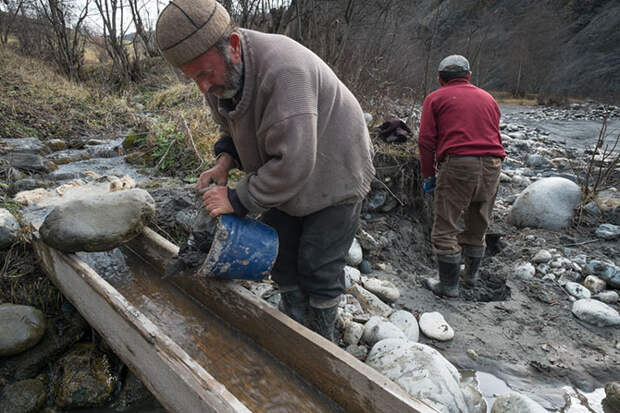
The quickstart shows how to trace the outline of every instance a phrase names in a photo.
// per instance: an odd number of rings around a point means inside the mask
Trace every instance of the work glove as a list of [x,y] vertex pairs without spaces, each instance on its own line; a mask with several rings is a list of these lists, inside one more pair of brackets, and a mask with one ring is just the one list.
[[432,194],[435,190],[436,182],[436,178],[437,177],[433,176],[424,179],[423,188],[424,192]]

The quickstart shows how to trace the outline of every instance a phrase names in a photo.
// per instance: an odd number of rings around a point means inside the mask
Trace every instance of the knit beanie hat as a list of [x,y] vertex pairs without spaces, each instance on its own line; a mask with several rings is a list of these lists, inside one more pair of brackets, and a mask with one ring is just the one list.
[[160,14],[156,26],[156,39],[162,54],[167,61],[174,66],[178,67],[193,60],[209,50],[221,37],[229,25],[230,17],[225,8],[215,0],[176,0],[169,3]]

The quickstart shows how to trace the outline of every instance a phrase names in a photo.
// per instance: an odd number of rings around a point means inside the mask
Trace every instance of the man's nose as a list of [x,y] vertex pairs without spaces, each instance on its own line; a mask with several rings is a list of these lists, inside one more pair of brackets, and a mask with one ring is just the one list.
[[210,88],[211,88],[212,84],[208,81],[204,79],[200,79],[199,81],[196,81],[197,85],[198,86],[201,93],[207,93]]

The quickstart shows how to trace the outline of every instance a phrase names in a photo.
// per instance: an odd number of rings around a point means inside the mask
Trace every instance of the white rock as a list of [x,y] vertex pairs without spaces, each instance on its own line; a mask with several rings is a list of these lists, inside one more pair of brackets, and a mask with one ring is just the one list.
[[363,252],[360,244],[356,238],[354,238],[351,246],[345,259],[346,263],[351,266],[356,267],[362,262],[363,258]]
[[454,331],[450,325],[445,320],[442,314],[438,312],[429,312],[421,314],[419,321],[419,327],[423,334],[430,338],[439,340],[440,341],[446,341],[451,340],[454,336]]
[[532,262],[537,264],[550,262],[549,261],[553,258],[552,257],[551,253],[547,250],[545,249],[541,249],[543,250],[538,251],[534,257],[532,258]]
[[364,325],[353,321],[345,323],[343,338],[346,345],[357,345],[362,337],[364,330]]
[[374,316],[365,324],[362,337],[362,340],[369,345],[372,346],[378,342],[385,339],[401,339],[406,340],[407,338],[402,330],[400,329],[392,323],[380,317]]
[[596,300],[588,299],[582,299],[575,302],[572,307],[572,313],[578,318],[588,323],[599,327],[614,326],[620,326],[620,316],[616,310],[604,303]]
[[524,280],[531,279],[534,277],[536,270],[534,266],[530,263],[521,261],[515,264],[513,268],[514,275],[519,278]]
[[[585,278],[584,282],[584,286],[594,294],[600,293],[601,292],[605,290],[606,286],[606,282],[598,277],[597,277],[593,275],[590,275]],[[585,297],[583,298],[587,298],[589,297]]]
[[389,321],[391,322],[405,333],[406,336],[409,341],[417,342],[419,339],[419,327],[418,322],[414,315],[408,311],[402,310],[398,310],[389,317]]
[[394,381],[414,397],[424,400],[437,410],[441,412],[469,412],[465,398],[460,387],[460,375],[457,369],[436,350],[423,344],[410,342],[400,339],[388,339],[379,342],[373,346],[365,362],[388,378]]
[[565,286],[564,286],[567,291],[573,296],[579,299],[588,299],[592,296],[589,290],[580,284],[575,282],[567,282]]
[[384,317],[389,317],[395,310],[382,301],[375,295],[368,291],[358,284],[354,284],[347,292],[353,295],[358,300],[365,312],[375,315],[378,315]]
[[357,283],[359,284],[361,279],[361,275],[360,271],[356,268],[347,265],[346,264],[344,268],[345,280],[345,290],[349,289],[353,284]]
[[376,295],[383,301],[388,303],[392,303],[398,300],[400,296],[400,293],[397,287],[393,286],[395,285],[389,281],[385,280],[381,280],[376,278],[367,278],[363,281],[363,285],[367,290]]
[[597,294],[591,297],[608,304],[614,304],[618,302],[620,297],[618,293],[617,292],[612,290],[608,290]]
[[567,179],[558,177],[542,178],[530,185],[518,196],[508,215],[508,222],[519,227],[529,227],[542,228],[557,231],[567,227],[572,221],[575,209],[581,199],[581,189],[577,184]]

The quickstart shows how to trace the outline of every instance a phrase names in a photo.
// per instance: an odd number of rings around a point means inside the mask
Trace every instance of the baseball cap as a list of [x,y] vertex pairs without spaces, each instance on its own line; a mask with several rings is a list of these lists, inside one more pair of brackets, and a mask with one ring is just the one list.
[[465,72],[470,71],[470,66],[468,60],[464,57],[460,55],[450,55],[442,60],[439,65],[438,70],[440,72]]

